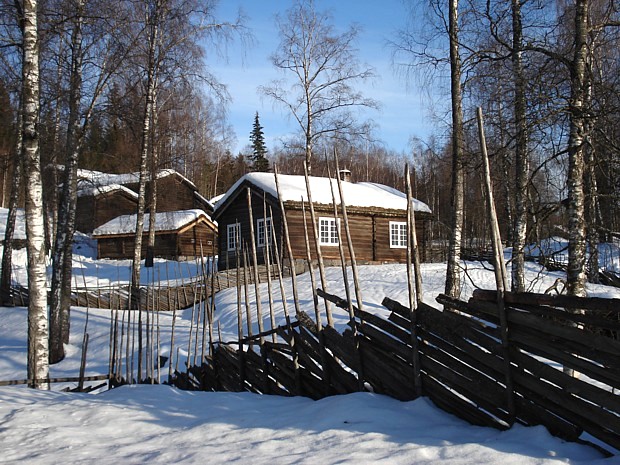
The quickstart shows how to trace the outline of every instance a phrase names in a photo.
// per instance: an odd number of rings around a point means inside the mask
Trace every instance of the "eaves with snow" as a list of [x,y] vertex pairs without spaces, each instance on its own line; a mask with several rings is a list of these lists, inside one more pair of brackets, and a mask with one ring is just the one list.
[[138,200],[138,194],[126,187],[120,184],[108,184],[110,185],[86,186],[80,186],[77,192],[77,196],[80,197],[95,196],[102,195],[118,191],[123,193],[134,199]]
[[[370,208],[378,208],[392,210],[407,210],[407,199],[405,194],[391,187],[376,183],[366,182],[341,182],[343,193],[344,202],[347,207]],[[238,188],[244,183],[253,185],[277,199],[277,192],[274,173],[248,173],[241,178],[220,198],[216,200],[214,216],[220,211],[237,192]],[[308,198],[304,176],[298,175],[284,175],[278,174],[278,181],[281,199],[285,203],[293,203],[308,202]],[[309,180],[311,197],[314,204],[333,205],[332,187],[337,204],[340,204],[340,196],[336,179],[309,176]],[[431,209],[425,203],[413,198],[412,202],[414,211],[431,213]]]
[[[187,210],[164,212],[160,212],[156,213],[155,222],[155,230],[157,233],[170,232],[175,232],[202,220],[216,229],[217,225],[203,210],[197,209]],[[137,214],[123,215],[113,219],[95,229],[92,234],[93,238],[108,236],[134,235],[136,231],[136,224]],[[149,231],[150,214],[146,213],[144,216],[144,233]]]

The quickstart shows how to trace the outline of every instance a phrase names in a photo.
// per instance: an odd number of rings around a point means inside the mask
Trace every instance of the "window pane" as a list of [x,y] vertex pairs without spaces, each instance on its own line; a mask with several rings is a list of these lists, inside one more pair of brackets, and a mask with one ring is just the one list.
[[322,245],[338,245],[338,232],[337,223],[334,218],[319,218],[319,243]]

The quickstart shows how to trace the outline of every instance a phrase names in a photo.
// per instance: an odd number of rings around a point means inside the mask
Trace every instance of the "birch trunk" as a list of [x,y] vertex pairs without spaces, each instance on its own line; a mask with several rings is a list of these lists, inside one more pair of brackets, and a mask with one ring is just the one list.
[[43,209],[38,127],[39,107],[39,50],[36,0],[24,0],[23,9],[22,113],[23,117],[22,138],[22,154],[27,181],[25,202],[27,243],[29,304],[28,313],[28,376],[32,388],[49,389],[48,336],[47,294],[44,237]]
[[512,59],[514,82],[514,107],[516,131],[515,161],[516,177],[515,208],[515,218],[513,238],[512,271],[512,277],[511,288],[513,292],[525,292],[525,279],[524,268],[525,258],[524,251],[526,243],[527,223],[527,203],[528,174],[529,168],[527,147],[528,143],[528,134],[526,116],[525,80],[523,70],[522,55],[523,45],[521,7],[521,0],[512,0],[512,24],[513,36]]
[[575,6],[575,41],[574,54],[570,69],[571,87],[571,96],[569,105],[570,129],[568,147],[569,162],[568,181],[569,244],[568,248],[569,258],[567,273],[567,291],[569,295],[586,296],[586,241],[584,177],[585,171],[586,115],[587,75],[586,71],[588,28],[587,24],[589,5],[588,0],[577,0]]
[[461,77],[461,64],[458,40],[459,33],[458,20],[458,0],[449,0],[449,31],[450,53],[451,85],[452,119],[452,170],[451,193],[451,234],[449,246],[446,278],[445,293],[456,298],[460,297],[461,287],[459,266],[464,216],[464,182],[463,149],[464,138],[462,104]]
[[140,270],[142,243],[142,238],[144,227],[144,219],[146,199],[146,181],[148,174],[148,156],[150,148],[151,119],[152,117],[156,91],[155,78],[155,52],[156,42],[158,35],[158,23],[157,12],[156,10],[148,20],[150,21],[149,52],[147,70],[147,77],[146,100],[144,114],[142,133],[142,143],[139,182],[138,204],[137,211],[135,234],[134,250],[132,268],[132,287],[135,291],[135,295],[139,297]]
[[20,108],[18,115],[18,127],[15,147],[15,151],[13,155],[13,180],[9,202],[9,209],[5,233],[4,244],[2,259],[2,267],[0,285],[0,293],[3,303],[10,300],[12,269],[13,240],[15,228],[16,215],[19,197],[23,184],[22,129],[23,122],[22,113]]
[[157,95],[156,91],[153,98],[152,119],[152,127],[151,131],[152,135],[151,144],[152,147],[150,183],[149,214],[149,225],[148,248],[150,251],[151,257],[154,258],[156,220],[157,204],[157,197],[158,145],[156,141],[156,134],[158,123],[158,111],[156,99]]
[[77,175],[78,159],[81,143],[80,111],[82,95],[82,36],[83,14],[85,0],[78,0],[75,6],[75,14],[71,40],[71,48],[72,52],[69,100],[69,115],[67,133],[67,153],[63,175],[62,189],[58,206],[57,232],[55,238],[53,256],[52,287],[50,309],[50,363],[57,363],[65,357],[63,343],[69,343],[70,321],[70,304],[72,269],[72,243],[75,230],[75,223],[77,192]]

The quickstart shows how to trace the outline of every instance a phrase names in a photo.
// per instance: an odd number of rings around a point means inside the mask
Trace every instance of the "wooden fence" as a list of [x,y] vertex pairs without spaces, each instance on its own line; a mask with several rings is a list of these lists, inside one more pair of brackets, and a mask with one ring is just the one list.
[[[254,283],[254,275],[252,271],[245,273],[237,273],[233,270],[226,270],[212,274],[202,275],[173,284],[165,284],[159,283],[141,286],[139,290],[133,289],[128,285],[116,284],[105,286],[73,286],[71,296],[71,305],[76,306],[101,309],[120,310],[126,309],[150,311],[168,311],[186,309],[199,302],[224,289],[237,286],[237,280],[243,286]],[[11,306],[28,306],[28,289],[21,286],[13,286],[8,301]],[[267,282],[267,267],[260,264],[257,268],[257,274],[259,282]],[[290,268],[284,267],[282,271],[284,276],[290,276]],[[272,267],[271,277],[276,278],[275,267]]]
[[[200,366],[192,366],[184,373],[176,372],[171,383],[186,389],[241,391],[285,395],[302,395],[317,399],[325,396],[366,390],[404,400],[416,399],[416,376],[420,379],[421,393],[441,408],[477,425],[508,429],[515,423],[546,426],[551,433],[567,440],[592,443],[583,438],[583,432],[616,449],[620,449],[620,399],[616,391],[620,386],[620,299],[587,299],[539,294],[507,294],[499,303],[496,291],[477,291],[467,303],[441,295],[436,299],[444,306],[442,310],[420,303],[415,312],[388,297],[382,303],[391,312],[386,318],[355,309],[355,319],[342,335],[330,326],[321,328],[303,311],[291,323],[240,341],[216,343],[212,356],[206,357]],[[507,344],[502,344],[500,317],[502,306],[506,315]],[[319,295],[347,309],[348,302],[318,290]],[[568,368],[579,372],[579,376],[564,373]]]

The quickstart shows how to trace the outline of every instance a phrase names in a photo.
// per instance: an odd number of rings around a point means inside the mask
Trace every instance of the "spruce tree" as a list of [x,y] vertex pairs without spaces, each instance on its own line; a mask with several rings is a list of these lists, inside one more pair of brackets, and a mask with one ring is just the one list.
[[258,112],[256,112],[252,131],[250,136],[250,140],[252,143],[252,154],[248,157],[252,162],[252,171],[259,172],[265,172],[269,171],[269,162],[266,157],[267,151],[265,144],[263,129],[261,125],[260,125]]

